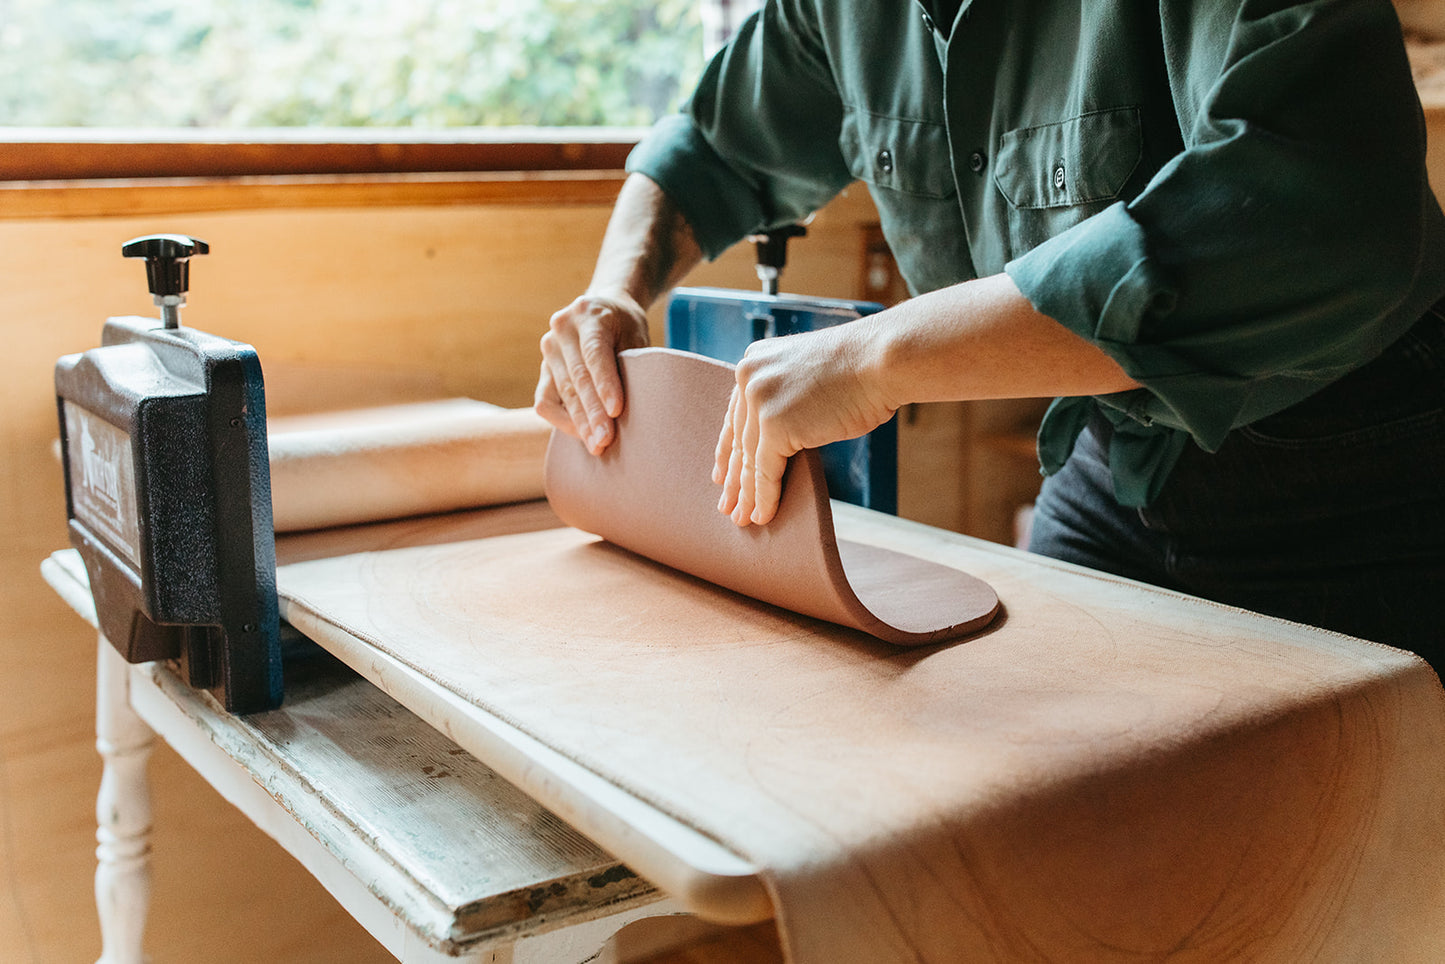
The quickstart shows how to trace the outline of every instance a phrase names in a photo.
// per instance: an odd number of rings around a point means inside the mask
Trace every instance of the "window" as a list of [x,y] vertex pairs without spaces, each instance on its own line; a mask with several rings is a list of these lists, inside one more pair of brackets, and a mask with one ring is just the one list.
[[645,125],[676,108],[702,68],[703,49],[698,0],[80,0],[0,0],[0,124],[13,127],[239,128],[293,126],[401,127]]

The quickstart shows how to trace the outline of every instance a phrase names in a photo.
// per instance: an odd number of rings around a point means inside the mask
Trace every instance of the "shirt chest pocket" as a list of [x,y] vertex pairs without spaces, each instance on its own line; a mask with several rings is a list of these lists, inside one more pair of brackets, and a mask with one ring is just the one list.
[[940,199],[951,197],[955,193],[946,129],[942,123],[894,117],[850,109],[845,112],[839,137],[839,146],[853,176],[877,188],[925,198]]
[[1086,113],[1061,122],[1011,130],[1000,138],[994,175],[994,185],[1008,203],[1011,254],[1015,257],[1118,200],[1142,159],[1142,139],[1138,108],[1126,107]]
[[908,119],[850,109],[845,112],[837,144],[852,176],[865,182],[875,202],[882,230],[912,291],[916,292],[933,290],[969,277],[971,263],[952,173],[947,133],[943,123]]

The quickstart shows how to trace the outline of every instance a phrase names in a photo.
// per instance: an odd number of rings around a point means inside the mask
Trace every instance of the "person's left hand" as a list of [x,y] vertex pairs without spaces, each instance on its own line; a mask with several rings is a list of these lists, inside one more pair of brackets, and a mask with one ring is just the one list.
[[888,403],[880,387],[878,353],[870,343],[871,324],[855,322],[828,329],[753,342],[737,366],[735,384],[716,449],[713,481],[724,486],[718,508],[740,526],[768,523],[776,513],[787,459],[800,450],[862,435],[886,421],[897,407]]

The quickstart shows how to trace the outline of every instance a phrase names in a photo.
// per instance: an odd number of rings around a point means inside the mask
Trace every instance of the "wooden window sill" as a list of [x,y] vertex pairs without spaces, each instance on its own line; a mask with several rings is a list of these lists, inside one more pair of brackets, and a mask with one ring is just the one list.
[[0,220],[155,215],[251,209],[486,204],[521,205],[611,205],[625,177],[621,170],[547,172],[493,172],[469,174],[280,175],[265,176],[23,181],[0,182]]
[[184,129],[0,128],[0,181],[144,178],[159,177],[221,177],[408,173],[592,170],[619,169],[645,130],[637,128],[519,128],[390,129],[386,128],[276,128],[221,130]]
[[142,215],[263,208],[380,205],[511,204],[611,204],[620,186],[625,158],[644,131],[636,128],[477,128],[431,131],[365,128],[218,130],[121,130],[56,128],[0,128],[0,219]]

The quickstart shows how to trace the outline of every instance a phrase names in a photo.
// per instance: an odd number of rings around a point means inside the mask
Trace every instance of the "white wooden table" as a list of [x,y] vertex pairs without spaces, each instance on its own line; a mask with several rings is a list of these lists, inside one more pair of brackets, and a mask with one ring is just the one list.
[[[156,735],[165,740],[231,803],[299,860],[384,947],[405,962],[460,961],[497,964],[604,964],[614,958],[609,940],[621,927],[639,918],[680,913],[680,907],[387,695],[324,652],[287,663],[286,702],[279,710],[240,717],[227,713],[206,693],[191,689],[163,664],[128,665],[102,636],[98,644],[97,745],[105,764],[98,800],[96,897],[103,938],[102,964],[140,964],[149,897],[151,807],[146,765]],[[95,625],[95,612],[82,562],[72,550],[56,553],[41,565],[45,578],[78,613]]]

